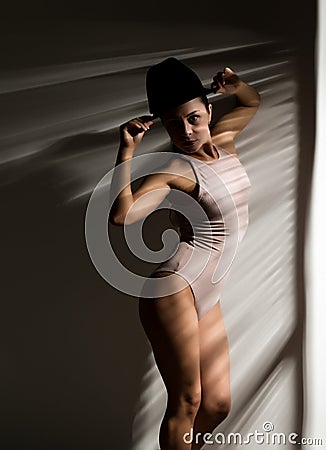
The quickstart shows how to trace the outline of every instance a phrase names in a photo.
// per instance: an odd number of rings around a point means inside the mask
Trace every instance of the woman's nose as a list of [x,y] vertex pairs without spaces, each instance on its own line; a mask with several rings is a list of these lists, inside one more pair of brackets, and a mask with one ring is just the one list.
[[192,134],[192,129],[191,124],[187,121],[186,120],[183,124],[183,130],[185,135],[188,136]]

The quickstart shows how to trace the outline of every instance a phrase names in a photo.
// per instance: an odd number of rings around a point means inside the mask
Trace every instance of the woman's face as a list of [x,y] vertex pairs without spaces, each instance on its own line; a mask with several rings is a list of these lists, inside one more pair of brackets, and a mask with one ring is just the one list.
[[198,97],[163,114],[161,117],[162,122],[168,133],[172,141],[178,148],[186,153],[194,153],[200,149],[205,144],[211,142],[211,136],[209,128],[209,124],[211,119],[211,113],[212,105],[209,105],[210,112],[207,111],[203,101]]

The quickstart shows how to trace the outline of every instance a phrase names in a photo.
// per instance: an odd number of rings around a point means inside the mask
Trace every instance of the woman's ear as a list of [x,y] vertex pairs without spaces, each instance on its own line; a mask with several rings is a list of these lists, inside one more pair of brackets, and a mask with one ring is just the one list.
[[207,105],[209,106],[209,124],[210,124],[212,116],[212,104]]

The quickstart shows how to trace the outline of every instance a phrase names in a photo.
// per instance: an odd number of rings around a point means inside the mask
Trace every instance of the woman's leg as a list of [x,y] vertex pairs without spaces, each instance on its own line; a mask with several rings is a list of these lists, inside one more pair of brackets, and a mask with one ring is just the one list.
[[[194,438],[191,450],[199,450],[204,444],[203,437],[205,433],[212,433],[215,428],[226,418],[230,410],[231,404],[230,381],[230,366],[228,341],[219,301],[199,322],[200,361],[201,371],[201,383],[202,393],[201,404],[195,419],[193,434]],[[198,443],[195,442],[195,437],[201,433]],[[214,442],[213,436],[210,440]]]
[[[200,380],[199,341],[198,317],[194,305],[194,298],[191,290],[188,285],[181,291],[171,295],[152,299],[139,298],[139,316],[146,334],[151,344],[156,362],[166,387],[168,396],[167,408],[161,425],[159,438],[161,450],[190,450],[191,445],[183,440],[184,434],[189,433],[191,429],[200,404],[201,394]],[[171,273],[160,272],[158,276],[171,275]]]

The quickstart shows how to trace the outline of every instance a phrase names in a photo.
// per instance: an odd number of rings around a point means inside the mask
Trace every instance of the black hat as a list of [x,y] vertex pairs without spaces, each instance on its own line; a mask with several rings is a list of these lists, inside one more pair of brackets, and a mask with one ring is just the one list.
[[155,65],[148,69],[146,79],[146,85],[147,95],[150,113],[155,115],[159,115],[174,107],[178,106],[204,94],[206,94],[208,90],[204,88],[199,78],[195,72],[174,57],[170,57]]

